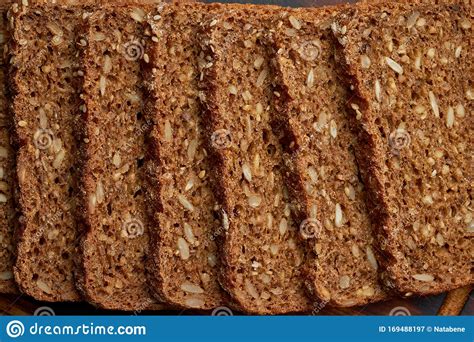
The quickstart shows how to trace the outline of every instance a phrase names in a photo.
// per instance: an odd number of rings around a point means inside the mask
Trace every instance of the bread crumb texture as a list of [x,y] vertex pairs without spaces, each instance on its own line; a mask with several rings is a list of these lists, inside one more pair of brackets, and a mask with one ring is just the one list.
[[356,94],[351,106],[361,128],[360,137],[364,144],[359,152],[368,186],[375,203],[372,208],[380,221],[377,238],[380,250],[386,256],[384,282],[404,295],[437,293],[472,283],[472,253],[474,249],[472,188],[473,180],[473,149],[472,128],[473,90],[472,27],[473,20],[469,5],[461,3],[433,6],[394,4],[359,5],[340,17],[333,27],[343,50],[343,57]]
[[301,266],[304,260],[304,251],[299,247],[297,226],[292,218],[288,191],[284,184],[282,165],[283,152],[279,141],[280,137],[272,130],[273,75],[271,71],[269,50],[263,42],[265,32],[272,28],[272,20],[288,14],[284,11],[278,11],[271,7],[259,8],[250,7],[246,9],[231,10],[223,16],[217,16],[206,24],[201,42],[206,63],[203,67],[203,90],[202,99],[205,105],[205,116],[209,117],[211,133],[209,137],[216,157],[217,177],[223,205],[222,264],[221,283],[240,307],[247,312],[265,314],[274,314],[309,310],[310,304],[305,294],[301,274]]
[[19,149],[17,153],[17,171],[19,190],[19,205],[22,213],[15,269],[15,278],[21,290],[39,300],[54,301],[76,301],[81,298],[76,289],[73,276],[74,262],[73,258],[78,252],[76,213],[78,142],[75,135],[80,101],[78,90],[80,85],[79,68],[80,61],[76,47],[77,30],[86,9],[38,5],[32,7],[14,4],[9,14],[12,36],[10,61],[15,135]]
[[224,305],[225,295],[218,282],[217,275],[219,267],[215,233],[220,230],[219,208],[211,184],[212,161],[206,145],[207,131],[202,118],[198,96],[199,63],[203,62],[196,36],[199,26],[206,16],[220,11],[221,5],[207,6],[200,4],[159,6],[149,15],[149,23],[152,30],[152,43],[146,47],[150,60],[147,64],[146,79],[148,98],[146,117],[152,124],[150,151],[146,165],[149,183],[148,190],[151,215],[154,221],[151,231],[150,268],[150,286],[166,301],[185,308],[211,309]]
[[273,63],[279,95],[275,100],[281,128],[291,137],[284,145],[287,153],[285,157],[290,192],[295,208],[299,232],[307,251],[304,278],[314,300],[319,299],[336,306],[348,306],[361,305],[385,298],[386,294],[379,283],[379,266],[377,261],[372,229],[364,196],[364,186],[359,177],[359,172],[354,153],[357,142],[351,117],[345,109],[348,95],[344,82],[340,81],[340,69],[334,55],[335,41],[330,26],[334,16],[341,10],[337,8],[299,11],[280,21],[273,35],[273,44],[276,54]]
[[145,57],[146,38],[144,31],[147,9],[130,6],[112,6],[96,11],[88,19],[83,42],[84,80],[83,89],[85,130],[84,134],[82,182],[84,217],[87,228],[82,243],[82,270],[78,280],[82,290],[89,301],[103,308],[138,311],[158,308],[156,301],[148,290],[145,271],[145,257],[147,253],[149,224],[145,208],[144,181],[145,133],[148,129],[143,112],[143,94],[140,64]]

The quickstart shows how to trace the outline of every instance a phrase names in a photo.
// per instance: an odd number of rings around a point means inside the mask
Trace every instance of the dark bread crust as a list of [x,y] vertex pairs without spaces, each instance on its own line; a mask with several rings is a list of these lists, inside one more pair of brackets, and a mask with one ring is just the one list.
[[0,136],[1,153],[0,160],[0,234],[1,238],[0,253],[1,266],[0,273],[0,293],[17,293],[18,289],[14,281],[13,271],[14,259],[14,248],[15,244],[14,233],[18,220],[18,213],[16,209],[14,196],[15,182],[15,155],[11,143],[12,118],[8,110],[7,77],[7,68],[8,64],[7,53],[8,36],[7,27],[7,9],[12,1],[0,1],[0,36],[1,34],[0,46]]
[[[469,130],[473,125],[472,111],[473,105],[473,83],[469,77],[473,72],[472,46],[472,7],[462,3],[427,6],[423,4],[397,4],[393,3],[363,4],[354,7],[338,19],[334,29],[340,43],[339,51],[348,79],[354,88],[354,98],[349,104],[359,122],[359,138],[361,145],[357,152],[364,178],[368,186],[370,203],[374,219],[381,223],[377,226],[377,238],[380,250],[384,257],[384,282],[402,295],[425,295],[438,293],[473,283],[472,254],[474,243],[472,228],[472,194],[473,172],[472,168],[473,140]],[[362,67],[361,58],[365,61]]]
[[140,61],[144,56],[144,49],[149,40],[145,31],[146,14],[152,7],[142,6],[115,5],[102,7],[89,17],[83,29],[87,43],[82,52],[84,67],[83,97],[84,103],[84,144],[82,150],[83,159],[81,184],[84,224],[84,235],[81,242],[82,254],[77,280],[79,287],[88,301],[102,308],[133,311],[152,310],[164,308],[153,297],[149,291],[146,280],[145,263],[148,247],[148,233],[149,225],[145,208],[143,159],[145,152],[145,134],[148,128],[143,116],[143,81],[140,69]]
[[211,186],[212,162],[208,155],[198,96],[198,87],[200,51],[196,36],[198,28],[208,15],[220,12],[224,7],[220,5],[187,4],[159,6],[150,13],[148,21],[154,41],[146,46],[149,63],[144,62],[147,94],[146,117],[151,126],[146,163],[147,180],[148,210],[153,223],[150,230],[150,252],[148,258],[148,270],[150,286],[156,293],[157,297],[168,303],[184,308],[211,309],[226,304],[229,300],[217,281],[218,263],[218,253],[214,235],[220,228],[217,203]]
[[39,300],[50,301],[80,301],[80,296],[75,287],[73,273],[74,264],[73,258],[78,251],[75,210],[76,206],[77,152],[78,143],[75,133],[77,125],[77,112],[80,104],[79,93],[80,80],[77,74],[80,62],[76,49],[77,27],[81,20],[84,7],[68,8],[57,5],[42,5],[26,6],[14,4],[9,14],[12,36],[10,43],[11,62],[10,67],[10,80],[13,96],[12,103],[15,125],[15,139],[18,146],[17,159],[17,169],[19,188],[19,206],[22,213],[18,235],[17,258],[14,270],[15,279],[21,290]]
[[345,6],[321,8],[294,11],[291,17],[276,25],[277,29],[270,37],[275,53],[273,66],[276,77],[276,89],[279,94],[274,100],[279,118],[276,126],[287,132],[285,136],[292,137],[285,142],[287,174],[287,180],[294,204],[295,216],[303,243],[308,252],[304,269],[305,283],[314,299],[319,299],[334,306],[351,307],[381,300],[387,297],[379,282],[378,264],[376,258],[371,225],[364,199],[364,187],[359,178],[359,172],[354,153],[357,138],[352,129],[353,123],[345,108],[348,92],[344,83],[340,81],[339,66],[335,61],[334,50],[336,42],[330,27],[333,19]]
[[292,221],[290,204],[283,183],[282,152],[278,136],[272,130],[272,75],[269,67],[270,51],[263,42],[264,34],[273,28],[273,20],[287,15],[287,11],[277,7],[248,6],[242,9],[231,9],[224,15],[210,19],[201,32],[201,45],[204,55],[202,94],[209,146],[215,160],[214,169],[217,180],[216,194],[223,208],[223,230],[219,236],[221,252],[221,267],[220,282],[243,311],[255,314],[276,314],[309,311],[311,306],[303,288],[300,266],[305,258],[302,248],[297,245],[296,230]]

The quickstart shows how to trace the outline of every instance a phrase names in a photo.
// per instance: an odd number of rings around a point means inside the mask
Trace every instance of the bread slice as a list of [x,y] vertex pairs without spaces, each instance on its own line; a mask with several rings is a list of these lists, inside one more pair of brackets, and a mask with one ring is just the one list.
[[340,16],[333,28],[341,45],[342,60],[346,65],[346,71],[355,92],[350,104],[358,121],[360,146],[358,157],[372,201],[371,206],[378,226],[377,241],[384,256],[384,282],[405,296],[415,294],[424,295],[440,292],[473,283],[472,252],[474,248],[472,187],[473,179],[472,156],[473,139],[471,135],[474,92],[472,80],[473,66],[472,53],[472,10],[460,2],[459,4],[430,6],[390,3],[359,5]]
[[153,43],[147,45],[147,96],[148,101],[146,115],[152,126],[146,167],[149,184],[146,188],[149,197],[148,206],[153,223],[150,230],[149,276],[150,286],[163,301],[185,308],[211,309],[223,305],[229,300],[217,281],[218,255],[214,234],[220,229],[219,208],[211,186],[212,162],[205,144],[206,130],[202,118],[198,95],[198,85],[200,50],[196,37],[199,26],[206,16],[220,11],[221,5],[196,4],[158,6],[149,16]]
[[8,113],[7,89],[6,87],[7,79],[6,75],[7,71],[6,46],[8,38],[6,17],[9,1],[1,1],[0,6],[0,109],[0,198],[0,266],[0,293],[16,293],[18,290],[14,282],[13,270],[14,256],[14,232],[18,216],[13,196],[15,168],[15,155],[10,140],[11,136],[10,132],[12,123],[11,117]]
[[290,203],[287,190],[283,183],[283,152],[279,141],[281,137],[274,134],[271,126],[273,118],[272,102],[274,95],[271,87],[273,76],[269,66],[270,52],[262,41],[266,32],[273,27],[274,20],[286,15],[285,10],[272,7],[258,7],[250,6],[243,9],[230,9],[222,16],[211,19],[203,28],[202,46],[206,63],[203,69],[202,95],[210,143],[215,160],[214,166],[218,183],[218,198],[222,204],[223,228],[220,236],[222,240],[221,265],[221,283],[244,312],[259,314],[277,314],[309,310],[310,304],[304,292],[301,269],[305,256],[302,248],[298,245],[297,226],[292,220]]
[[141,60],[144,56],[145,46],[150,39],[145,36],[145,19],[148,9],[124,5],[103,6],[89,17],[84,28],[85,33],[82,50],[84,81],[83,85],[84,135],[82,175],[83,216],[86,230],[82,240],[82,259],[77,281],[81,290],[88,301],[102,308],[122,310],[140,310],[161,308],[149,292],[146,282],[145,259],[147,253],[149,223],[147,219],[143,179],[145,148],[144,138],[147,127],[143,111],[143,81],[140,70]]
[[77,28],[88,8],[82,7],[64,7],[57,5],[22,5],[14,4],[10,12],[11,33],[11,59],[12,109],[14,117],[16,139],[18,144],[17,159],[17,171],[19,187],[19,206],[22,214],[14,273],[16,282],[22,291],[38,300],[53,301],[76,301],[81,298],[75,287],[73,273],[73,258],[78,250],[75,210],[76,209],[78,144],[75,134],[80,100],[78,89],[80,85],[79,69],[80,61],[77,54]]
[[273,65],[277,80],[276,87],[279,95],[274,99],[283,130],[288,130],[287,136],[293,136],[295,140],[289,140],[286,145],[289,182],[293,184],[289,189],[295,204],[297,223],[307,251],[305,269],[305,283],[314,297],[335,306],[348,306],[362,305],[385,298],[385,294],[379,282],[378,266],[373,245],[374,240],[369,215],[364,200],[365,193],[354,154],[356,139],[350,117],[344,108],[349,94],[345,83],[339,81],[340,69],[334,55],[335,40],[329,25],[341,7],[327,7],[296,11],[278,24],[272,38],[276,56]]

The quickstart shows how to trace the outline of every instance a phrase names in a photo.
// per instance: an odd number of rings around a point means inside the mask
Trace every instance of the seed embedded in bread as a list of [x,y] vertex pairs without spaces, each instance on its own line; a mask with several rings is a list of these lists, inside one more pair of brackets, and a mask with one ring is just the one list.
[[[13,121],[8,112],[8,106],[6,94],[7,74],[7,68],[8,64],[5,57],[6,45],[8,41],[7,24],[7,15],[8,3],[0,5],[0,103],[0,145],[0,234],[1,238],[0,243],[0,258],[1,262],[0,273],[0,293],[17,293],[18,291],[14,281],[13,271],[14,259],[14,233],[18,220],[18,214],[14,202],[14,194],[13,189],[15,174],[15,155],[11,145],[11,138],[10,127]],[[17,124],[21,127],[27,127],[27,122],[23,120]]]
[[76,135],[78,124],[79,92],[81,80],[77,75],[80,63],[76,44],[78,27],[82,23],[83,15],[91,8],[80,6],[68,8],[57,5],[36,4],[31,6],[14,4],[9,12],[12,36],[10,43],[11,61],[12,108],[15,122],[15,131],[19,148],[17,152],[17,170],[19,190],[19,206],[22,213],[21,227],[17,248],[18,253],[15,268],[15,278],[21,290],[38,300],[55,301],[77,301],[81,298],[75,286],[74,275],[74,258],[78,252],[76,205],[78,157],[77,153],[79,142]]
[[[327,301],[336,306],[362,305],[386,298],[386,294],[378,281],[379,276],[376,257],[373,251],[373,234],[368,211],[365,204],[363,185],[358,178],[359,169],[353,152],[357,137],[352,130],[353,120],[345,108],[349,92],[340,80],[340,69],[334,55],[335,43],[331,30],[328,24],[340,9],[307,9],[294,14],[301,26],[296,35],[288,36],[285,31],[292,23],[283,19],[272,36],[272,44],[276,53],[273,65],[277,77],[275,83],[281,96],[275,99],[279,125],[290,139],[285,144],[287,175],[291,184],[290,193],[296,219],[300,222],[300,232],[305,247],[308,252],[304,269],[305,282],[313,298]],[[317,41],[318,51],[316,58],[306,58],[297,52],[309,41]],[[357,63],[364,69],[370,68],[371,63],[368,56],[362,56]],[[308,71],[314,71],[312,83],[308,86]]]
[[[249,313],[272,314],[309,310],[310,304],[304,292],[300,266],[304,258],[303,251],[297,244],[298,229],[291,216],[288,194],[284,187],[282,166],[283,156],[279,138],[273,131],[272,125],[273,117],[272,100],[277,94],[272,90],[273,74],[270,67],[270,51],[264,43],[264,33],[274,25],[273,19],[283,15],[289,21],[287,12],[271,7],[249,7],[231,11],[210,21],[203,27],[200,40],[206,64],[202,64],[202,80],[204,115],[210,130],[211,152],[214,157],[218,197],[221,201],[228,225],[222,237],[221,258],[223,263],[221,267],[221,283],[241,309]],[[215,139],[213,132],[230,132],[231,140]],[[298,21],[294,19],[290,29],[297,32]],[[215,144],[216,141],[231,141],[227,144]],[[233,85],[232,94],[229,94],[229,84]]]
[[82,28],[83,38],[88,43],[81,46],[84,79],[82,98],[86,109],[83,116],[83,137],[88,142],[81,147],[83,160],[81,186],[83,221],[86,227],[82,242],[82,257],[77,279],[78,285],[88,301],[102,308],[130,311],[134,310],[159,309],[163,307],[153,296],[147,285],[144,260],[148,250],[149,232],[149,221],[146,213],[143,159],[146,151],[145,138],[148,125],[143,116],[144,106],[143,83],[140,68],[144,49],[149,38],[145,33],[145,23],[140,22],[141,15],[148,7],[138,8],[132,5],[104,6],[92,14]]
[[[222,10],[222,5],[195,4],[173,4],[156,7],[148,17],[147,21],[151,30],[151,36],[160,36],[160,43],[148,45],[146,50],[149,60],[144,62],[146,78],[147,104],[146,116],[151,125],[150,146],[146,159],[148,201],[152,220],[149,262],[149,284],[158,297],[171,304],[185,308],[212,309],[226,304],[227,296],[218,284],[217,242],[215,238],[221,229],[217,202],[212,187],[213,162],[208,153],[207,139],[208,129],[201,115],[198,86],[199,64],[204,63],[196,37],[200,24],[207,16]],[[230,133],[226,131],[215,131],[211,143],[218,148],[224,148],[232,142]],[[233,90],[225,86],[226,93]]]
[[[474,119],[464,114],[474,107],[466,96],[472,87],[470,76],[474,70],[472,59],[462,52],[472,46],[469,6],[460,2],[455,4],[443,3],[431,6],[415,3],[358,4],[337,19],[333,28],[340,44],[338,52],[345,63],[346,79],[350,80],[354,90],[354,96],[351,102],[358,121],[359,140],[363,143],[357,153],[362,175],[366,182],[370,207],[377,225],[377,237],[379,248],[385,256],[380,264],[385,283],[401,294],[415,294],[424,295],[442,292],[474,282],[470,263],[474,242],[462,220],[464,213],[472,213],[472,164],[465,154],[472,154],[472,144],[466,145]],[[373,62],[384,58],[386,66],[373,64],[367,69],[360,67],[360,55],[365,53]],[[370,25],[372,29],[368,37],[361,34]]]

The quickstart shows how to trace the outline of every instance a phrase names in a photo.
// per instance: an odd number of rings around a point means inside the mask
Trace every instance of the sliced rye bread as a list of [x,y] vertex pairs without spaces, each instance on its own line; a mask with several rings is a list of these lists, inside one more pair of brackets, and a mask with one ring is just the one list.
[[265,33],[272,28],[274,19],[287,14],[282,8],[249,6],[243,9],[231,9],[223,16],[217,16],[205,24],[200,40],[206,62],[202,71],[202,97],[209,143],[214,160],[214,171],[217,176],[217,197],[222,204],[223,230],[219,231],[221,242],[221,265],[220,282],[243,311],[255,314],[280,314],[310,310],[310,303],[305,294],[300,266],[304,263],[304,251],[298,244],[297,227],[292,219],[288,192],[283,182],[283,152],[279,142],[280,138],[272,130],[271,123],[273,119],[272,101],[273,97],[269,52],[262,40]]
[[472,49],[473,45],[472,8],[461,3],[452,5],[426,6],[415,4],[382,3],[374,5],[365,4],[356,6],[339,17],[333,27],[340,44],[338,52],[355,93],[350,105],[358,122],[360,147],[356,152],[368,189],[369,203],[376,221],[378,246],[383,254],[384,282],[404,296],[433,294],[473,283],[472,254],[474,247],[472,187],[473,181],[472,155],[474,146],[471,131],[473,124],[474,89],[472,81],[473,67]]
[[140,69],[146,43],[152,42],[145,34],[145,27],[147,8],[114,5],[102,7],[89,17],[84,28],[84,47],[82,51],[84,79],[83,87],[84,113],[84,144],[82,148],[82,210],[85,233],[81,242],[82,254],[77,280],[79,288],[89,302],[106,309],[133,310],[158,309],[162,308],[148,291],[145,270],[145,259],[148,248],[148,235],[149,223],[146,216],[143,175],[144,177],[145,134],[148,130],[143,111],[143,81]]
[[301,235],[308,253],[304,267],[305,283],[313,297],[335,306],[348,306],[363,305],[387,297],[379,282],[378,265],[372,245],[374,241],[369,215],[364,200],[365,193],[354,154],[356,136],[352,129],[351,116],[345,110],[348,93],[345,83],[340,81],[340,69],[334,55],[335,40],[330,27],[333,18],[343,7],[328,7],[324,8],[298,10],[275,26],[277,28],[270,38],[276,53],[273,65],[276,78],[276,90],[280,95],[274,98],[281,128],[288,131],[286,135],[295,138],[286,142],[288,178],[290,194],[294,201],[295,214]]
[[18,236],[17,258],[14,270],[15,279],[22,291],[38,300],[53,301],[76,301],[81,298],[75,287],[73,273],[74,263],[73,259],[78,251],[78,245],[75,214],[76,210],[78,143],[75,134],[80,103],[79,90],[80,83],[79,70],[80,61],[77,49],[77,28],[88,8],[82,7],[65,7],[57,5],[36,5],[30,6],[14,4],[9,12],[12,36],[11,42],[10,79],[13,97],[11,106],[14,118],[15,138],[18,145],[17,158],[17,171],[19,190],[19,206],[22,214]]
[[151,126],[149,146],[146,160],[148,207],[151,220],[150,231],[150,247],[148,269],[150,286],[162,301],[185,308],[211,309],[226,304],[229,300],[217,281],[219,265],[215,234],[220,229],[219,208],[211,186],[212,164],[205,139],[207,131],[201,116],[201,108],[198,97],[198,89],[200,49],[196,37],[199,26],[206,16],[226,8],[220,5],[196,4],[159,6],[150,13],[148,21],[151,28],[152,42],[146,46],[147,59],[144,65],[146,69],[147,99],[146,118]]
[[13,271],[14,257],[14,248],[15,244],[14,233],[18,220],[18,213],[16,209],[14,198],[15,160],[15,154],[11,144],[11,128],[12,122],[8,107],[7,88],[7,69],[8,61],[6,57],[8,36],[7,27],[7,20],[6,16],[10,1],[0,1],[0,8],[0,112],[0,206],[0,293],[14,293],[19,292],[14,281]]

